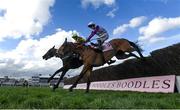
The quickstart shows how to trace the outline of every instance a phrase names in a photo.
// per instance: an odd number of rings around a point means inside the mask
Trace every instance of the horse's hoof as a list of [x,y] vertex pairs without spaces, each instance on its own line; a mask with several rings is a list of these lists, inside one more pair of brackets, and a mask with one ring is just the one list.
[[55,89],[53,88],[50,90],[53,92],[55,92]]
[[55,92],[55,89],[52,89],[52,92]]
[[71,88],[69,88],[69,92],[72,92],[74,90]]
[[85,91],[85,93],[89,93],[89,91]]
[[48,79],[47,83],[48,81],[48,84],[51,80],[52,79]]

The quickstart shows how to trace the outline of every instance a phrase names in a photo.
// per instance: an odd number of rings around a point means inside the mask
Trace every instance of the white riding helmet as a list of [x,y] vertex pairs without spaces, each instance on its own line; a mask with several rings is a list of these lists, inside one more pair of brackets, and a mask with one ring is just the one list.
[[95,23],[91,22],[89,22],[88,25],[88,27],[95,26]]

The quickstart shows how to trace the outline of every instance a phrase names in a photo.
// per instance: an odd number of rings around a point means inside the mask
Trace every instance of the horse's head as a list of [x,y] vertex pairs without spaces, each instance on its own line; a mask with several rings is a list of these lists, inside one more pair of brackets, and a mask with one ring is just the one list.
[[74,46],[72,42],[67,42],[67,38],[66,37],[65,41],[61,46],[58,51],[58,53],[61,57],[65,57],[71,53],[73,52]]
[[56,54],[56,50],[54,45],[53,47],[46,52],[42,57],[43,59],[47,60],[55,56]]

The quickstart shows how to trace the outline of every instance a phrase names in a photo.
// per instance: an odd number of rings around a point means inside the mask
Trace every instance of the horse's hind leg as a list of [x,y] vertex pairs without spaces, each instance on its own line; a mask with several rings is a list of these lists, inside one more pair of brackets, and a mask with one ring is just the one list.
[[142,59],[146,58],[142,55],[141,51],[137,50],[137,52],[140,56]]
[[133,53],[130,52],[129,55],[129,57],[132,56],[138,59],[140,59],[140,57],[139,57]]
[[53,87],[53,91],[55,91],[56,87],[57,89],[64,76],[68,70],[69,69],[65,69],[65,71],[64,69],[58,81]]
[[116,58],[119,59],[124,59],[128,58],[132,56],[138,59],[140,59],[138,56],[131,52],[127,52],[129,54],[124,53],[126,52],[119,51],[118,51],[116,55]]
[[[128,52],[128,54],[125,53],[125,52],[122,51],[118,51],[117,54],[115,55],[117,59],[121,60],[120,59],[125,59],[131,57],[131,56],[135,56],[131,54],[131,52]],[[136,56],[136,55],[135,55]]]
[[[142,50],[136,43],[129,41],[128,41],[130,45],[134,48],[134,52],[135,51],[138,53],[140,57],[144,59],[144,57],[141,52]],[[132,50],[132,52],[133,52],[133,51]]]
[[116,54],[115,57],[118,59],[124,59],[124,55],[125,53],[124,52],[119,50]]

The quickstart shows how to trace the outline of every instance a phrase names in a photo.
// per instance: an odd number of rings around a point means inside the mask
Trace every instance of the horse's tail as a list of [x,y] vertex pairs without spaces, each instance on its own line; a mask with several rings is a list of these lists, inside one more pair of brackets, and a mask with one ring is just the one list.
[[143,51],[143,50],[138,43],[138,41],[134,42],[136,43],[129,41],[128,41],[131,46],[135,48],[136,52],[137,51],[141,58],[145,58],[144,57],[141,52]]

